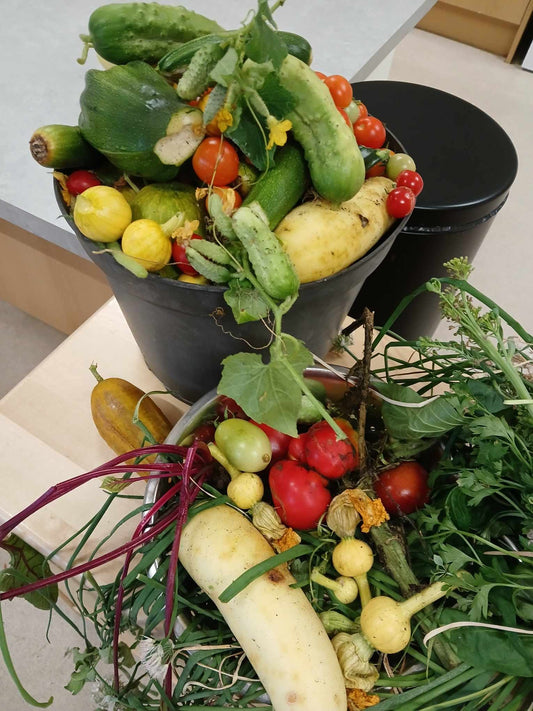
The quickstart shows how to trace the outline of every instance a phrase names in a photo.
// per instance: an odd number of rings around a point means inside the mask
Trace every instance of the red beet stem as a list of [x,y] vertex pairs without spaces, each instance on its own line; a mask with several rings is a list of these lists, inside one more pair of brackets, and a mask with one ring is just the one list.
[[[156,464],[143,464],[120,466],[120,463],[141,455],[154,453],[159,454],[177,454],[181,456],[186,455],[187,448],[173,445],[155,445],[137,449],[119,456],[100,466],[88,472],[66,480],[53,486],[27,507],[0,526],[0,542],[17,526],[28,517],[48,504],[93,479],[105,475],[142,471],[153,472],[151,471],[163,472],[173,475],[181,474],[182,464],[173,462],[160,462]],[[150,479],[150,474],[143,478]]]

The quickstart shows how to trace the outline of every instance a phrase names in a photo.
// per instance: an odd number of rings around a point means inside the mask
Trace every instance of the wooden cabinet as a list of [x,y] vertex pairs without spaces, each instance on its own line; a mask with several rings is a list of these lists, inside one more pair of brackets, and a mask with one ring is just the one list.
[[456,40],[505,57],[506,62],[512,61],[519,42],[533,13],[533,0],[439,0],[417,25],[418,28]]

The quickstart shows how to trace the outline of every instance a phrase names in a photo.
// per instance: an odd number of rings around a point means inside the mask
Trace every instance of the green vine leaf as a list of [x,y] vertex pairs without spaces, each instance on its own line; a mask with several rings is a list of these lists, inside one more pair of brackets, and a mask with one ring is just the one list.
[[[280,344],[276,343],[271,347],[271,361],[265,364],[260,355],[252,353],[241,353],[229,356],[223,360],[223,369],[217,392],[235,399],[252,419],[265,423],[272,427],[293,437],[297,436],[297,420],[300,408],[301,396],[301,388],[291,371],[291,367],[301,376],[304,369],[313,363],[312,356],[302,343],[293,337],[283,334]],[[283,357],[278,356],[282,351]]]

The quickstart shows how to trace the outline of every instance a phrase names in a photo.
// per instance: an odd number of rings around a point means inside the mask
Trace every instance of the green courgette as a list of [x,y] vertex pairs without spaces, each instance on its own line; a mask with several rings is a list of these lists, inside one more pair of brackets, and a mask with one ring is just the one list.
[[296,144],[288,144],[276,152],[275,164],[262,174],[253,185],[244,200],[242,205],[248,205],[254,202],[258,202],[266,215],[270,229],[274,230],[283,217],[297,204],[304,194],[309,184],[309,175],[305,158],[301,149]]
[[81,110],[78,124],[84,139],[107,157],[110,162],[126,173],[155,181],[172,180],[177,174],[179,165],[191,157],[204,136],[203,116],[201,111],[181,101],[174,90],[160,74],[148,64],[139,61],[104,70],[92,69],[86,72],[85,88],[80,98]]
[[133,2],[135,3],[115,3],[104,5],[94,10],[89,19],[89,36],[82,35],[82,39],[91,45],[102,58],[114,64],[125,64],[134,60],[141,60],[154,65],[174,46],[204,35],[213,33],[221,29],[218,23],[200,14],[181,6],[164,5],[157,3]]
[[104,157],[90,145],[83,137],[78,127],[69,125],[53,124],[38,128],[32,135],[29,142],[30,152],[33,158],[42,166],[59,170],[69,170],[75,168],[90,168],[96,166]]
[[293,95],[295,106],[285,117],[291,121],[293,134],[302,147],[308,164],[313,186],[320,196],[334,203],[338,203],[351,199],[359,190],[365,180],[365,165],[353,133],[348,126],[335,105],[327,87],[307,64],[289,54],[283,61],[279,74],[280,84]]

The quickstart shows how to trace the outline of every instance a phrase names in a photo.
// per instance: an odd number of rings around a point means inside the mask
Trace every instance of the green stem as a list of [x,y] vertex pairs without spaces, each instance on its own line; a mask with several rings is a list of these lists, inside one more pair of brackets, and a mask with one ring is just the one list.
[[456,697],[443,702],[424,707],[423,711],[433,711],[436,709],[442,709],[455,706],[459,703],[463,703],[475,699],[483,698],[495,691],[508,682],[512,677],[507,676],[488,687],[461,697]]
[[53,697],[51,697],[45,702],[39,702],[30,695],[23,686],[16,672],[9,650],[5,633],[2,611],[2,606],[0,602],[0,651],[3,657],[5,665],[18,691],[26,703],[39,708],[48,708],[53,702]]
[[360,602],[362,607],[366,606],[371,600],[372,596],[370,588],[366,574],[358,576],[355,576],[359,591]]
[[403,612],[409,617],[421,611],[421,610],[437,601],[446,595],[447,589],[443,583],[439,581],[434,583],[421,591],[400,603]]

